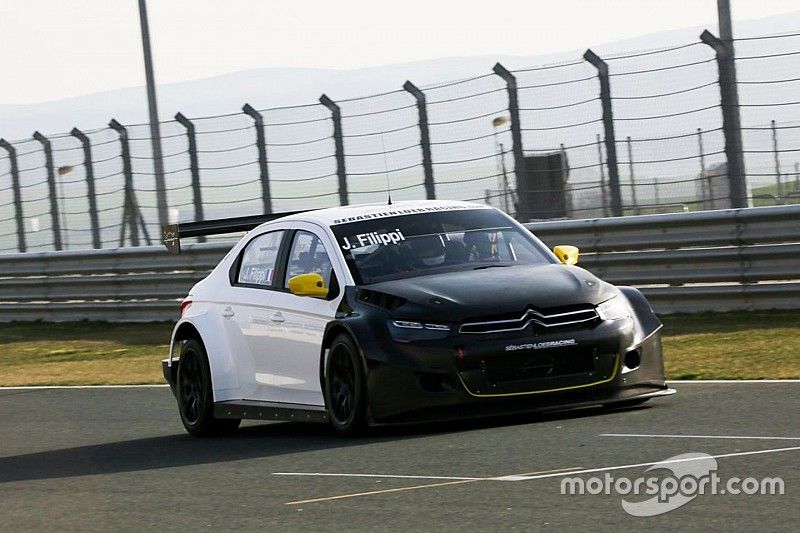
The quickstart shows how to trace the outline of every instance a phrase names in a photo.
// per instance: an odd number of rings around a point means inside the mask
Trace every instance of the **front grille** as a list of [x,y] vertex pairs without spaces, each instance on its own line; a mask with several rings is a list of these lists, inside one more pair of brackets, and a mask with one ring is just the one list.
[[547,328],[551,328],[575,325],[587,325],[599,318],[594,306],[587,305],[576,309],[566,310],[550,310],[538,311],[534,309],[528,309],[521,316],[514,318],[499,318],[467,322],[461,325],[459,332],[466,334],[484,334],[515,331],[521,331],[533,324]]
[[618,357],[612,346],[576,346],[511,353],[501,353],[489,351],[485,354],[455,360],[458,374],[463,385],[469,393],[475,396],[495,396],[552,392],[569,389],[587,387],[606,382],[613,378],[617,369]]
[[490,382],[502,383],[591,372],[594,368],[593,351],[584,349],[563,349],[549,353],[524,353],[485,358],[480,364]]

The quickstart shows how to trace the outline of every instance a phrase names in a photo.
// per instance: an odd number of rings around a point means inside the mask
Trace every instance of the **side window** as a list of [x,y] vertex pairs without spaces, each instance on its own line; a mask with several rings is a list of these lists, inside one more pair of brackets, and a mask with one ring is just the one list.
[[288,287],[288,279],[301,274],[318,273],[323,277],[326,286],[330,288],[333,275],[332,265],[325,247],[317,236],[307,231],[297,231],[289,253],[284,286]]
[[241,260],[238,276],[237,283],[270,287],[273,282],[278,254],[283,236],[285,231],[274,231],[255,238],[245,247]]

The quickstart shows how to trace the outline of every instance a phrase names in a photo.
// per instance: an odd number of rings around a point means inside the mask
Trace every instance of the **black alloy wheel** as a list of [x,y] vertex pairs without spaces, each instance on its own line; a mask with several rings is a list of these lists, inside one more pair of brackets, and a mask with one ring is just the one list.
[[218,419],[213,416],[213,396],[210,370],[206,353],[202,343],[195,339],[189,339],[183,343],[177,376],[177,397],[181,419],[184,426],[190,434],[201,437],[217,435],[228,433],[236,429],[240,423],[240,419]]
[[353,435],[363,430],[366,425],[366,403],[365,382],[359,353],[355,345],[349,336],[340,335],[334,339],[329,351],[326,366],[325,393],[326,405],[331,423],[338,433],[345,435]]

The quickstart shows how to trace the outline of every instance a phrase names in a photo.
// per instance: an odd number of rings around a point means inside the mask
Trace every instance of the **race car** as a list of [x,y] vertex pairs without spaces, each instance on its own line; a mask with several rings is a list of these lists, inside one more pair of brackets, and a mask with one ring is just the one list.
[[659,322],[640,290],[613,286],[575,265],[579,252],[569,245],[549,249],[525,227],[500,210],[484,205],[451,201],[417,201],[391,204],[348,206],[290,214],[245,217],[165,226],[163,238],[169,250],[180,252],[180,238],[248,230],[206,278],[195,285],[183,302],[162,370],[176,397],[183,426],[193,435],[206,436],[235,430],[243,419],[314,421],[328,422],[341,434],[355,434],[370,425],[484,416],[595,405],[628,406],[675,392],[665,384]]

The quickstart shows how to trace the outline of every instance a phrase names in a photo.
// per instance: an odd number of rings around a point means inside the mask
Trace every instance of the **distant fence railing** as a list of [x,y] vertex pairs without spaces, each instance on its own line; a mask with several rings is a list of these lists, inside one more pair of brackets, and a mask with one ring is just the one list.
[[[640,287],[658,313],[768,309],[800,309],[800,206],[781,206],[689,213],[543,222],[526,225],[548,245],[573,244],[581,248],[581,266],[614,284]],[[179,300],[218,263],[231,246],[229,242],[186,245],[181,255],[170,255],[160,246],[74,252],[41,252],[0,255],[0,321],[70,321],[75,320],[144,321],[177,319]]]
[[[113,248],[155,244],[164,218],[185,221],[386,201],[388,187],[394,200],[445,199],[480,201],[499,206],[522,221],[550,218],[589,218],[800,203],[800,35],[799,31],[778,35],[741,36],[727,43],[706,32],[694,41],[660,49],[612,54],[592,52],[549,65],[527,65],[511,58],[464,79],[432,83],[396,78],[394,91],[347,98],[330,92],[298,105],[275,107],[266,99],[214,116],[189,116],[179,113],[160,124],[165,189],[159,187],[160,166],[155,164],[149,124],[112,121],[100,128],[85,124],[66,133],[41,132],[11,140],[0,130],[0,252]],[[165,195],[169,213],[158,211]]]
[[580,265],[613,284],[638,286],[647,296],[656,311],[664,313],[677,312],[722,311],[781,308],[800,309],[800,205],[696,212],[689,214],[668,214],[535,223],[526,225],[548,245],[573,244],[581,249]]

